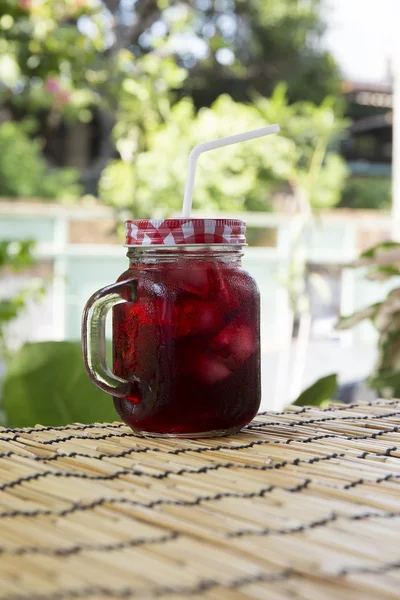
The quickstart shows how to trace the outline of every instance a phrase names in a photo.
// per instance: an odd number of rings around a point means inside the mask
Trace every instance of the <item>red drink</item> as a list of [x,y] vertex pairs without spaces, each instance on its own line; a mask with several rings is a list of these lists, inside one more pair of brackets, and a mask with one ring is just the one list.
[[[83,321],[83,342],[85,365],[94,383],[114,397],[114,404],[121,418],[137,432],[146,435],[200,436],[221,435],[239,430],[256,415],[260,402],[259,294],[255,281],[241,267],[242,246],[245,242],[243,222],[235,220],[195,220],[131,221],[127,223],[130,266],[115,283],[95,293],[86,305]],[[113,306],[113,373],[107,366],[105,360],[104,330],[106,313]]]
[[114,372],[119,376],[132,382],[130,392],[126,399],[114,398],[114,404],[121,418],[134,429],[145,433],[183,435],[223,433],[241,428],[255,416],[259,407],[260,397],[259,294],[255,283],[250,276],[239,268],[240,261],[236,251],[192,253],[185,257],[184,253],[177,259],[176,254],[152,259],[155,264],[147,264],[149,259],[132,257],[131,268],[120,277],[119,281],[134,278],[137,282],[136,302],[117,305],[113,310],[113,336]]

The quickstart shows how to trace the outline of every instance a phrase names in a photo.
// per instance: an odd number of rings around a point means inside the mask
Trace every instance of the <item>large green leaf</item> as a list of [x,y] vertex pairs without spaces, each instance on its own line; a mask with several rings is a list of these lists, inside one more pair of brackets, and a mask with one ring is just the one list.
[[294,403],[294,404],[298,406],[315,405],[319,406],[326,401],[332,400],[333,397],[337,389],[337,374],[335,373],[321,378],[314,383],[310,387],[303,391]]
[[74,422],[88,423],[117,420],[117,414],[113,407],[112,398],[94,386],[87,376],[82,359],[80,342],[41,342],[24,345],[14,356],[5,377],[3,391],[3,407],[9,424],[16,427],[33,426],[37,424],[48,425],[64,425]]

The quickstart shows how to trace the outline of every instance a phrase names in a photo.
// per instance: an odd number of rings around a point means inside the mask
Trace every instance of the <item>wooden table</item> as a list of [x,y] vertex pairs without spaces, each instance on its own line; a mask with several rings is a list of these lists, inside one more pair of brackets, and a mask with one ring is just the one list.
[[225,600],[303,598],[308,600],[400,598],[400,400],[358,405],[292,409],[283,414],[263,413],[241,434],[227,438],[195,440],[147,439],[136,437],[121,423],[29,428],[21,430],[0,429],[0,599],[53,600],[118,598],[217,599]]

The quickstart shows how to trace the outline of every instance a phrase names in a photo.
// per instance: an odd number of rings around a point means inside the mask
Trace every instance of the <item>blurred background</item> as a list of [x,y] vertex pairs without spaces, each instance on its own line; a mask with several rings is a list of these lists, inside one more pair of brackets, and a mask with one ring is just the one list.
[[[127,218],[177,216],[182,202],[188,154],[196,143],[277,122],[282,134],[201,157],[193,202],[196,215],[236,216],[248,222],[248,247],[243,264],[256,278],[262,294],[263,409],[279,410],[292,401],[321,403],[329,399],[356,400],[400,393],[400,252],[396,243],[400,205],[400,73],[394,34],[400,24],[399,0],[115,0],[0,0],[0,392],[3,423],[16,426],[116,419],[111,400],[91,385],[84,372],[80,350],[80,321],[84,303],[95,290],[114,281],[126,267],[122,222]],[[359,314],[337,326],[339,317],[361,310]]]

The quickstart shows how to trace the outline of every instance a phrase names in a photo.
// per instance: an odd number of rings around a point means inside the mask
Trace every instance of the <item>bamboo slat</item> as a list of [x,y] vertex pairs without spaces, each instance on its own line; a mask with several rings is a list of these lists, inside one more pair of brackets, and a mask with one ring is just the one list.
[[143,598],[218,600],[271,600],[288,598],[358,600],[400,598],[400,400],[380,401],[372,403],[288,409],[284,414],[262,413],[239,435],[215,439],[180,440],[139,438],[121,423],[11,429],[0,428],[0,600],[49,600]]

